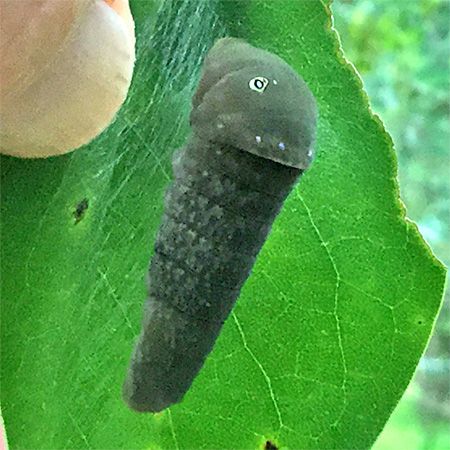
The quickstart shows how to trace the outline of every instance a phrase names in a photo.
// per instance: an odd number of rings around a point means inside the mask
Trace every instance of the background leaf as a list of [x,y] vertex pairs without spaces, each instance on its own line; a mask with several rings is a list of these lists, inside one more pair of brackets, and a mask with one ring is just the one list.
[[[268,439],[281,448],[361,448],[371,446],[404,391],[427,342],[441,299],[445,272],[426,247],[415,226],[404,219],[404,211],[398,199],[395,158],[391,141],[378,119],[371,115],[360,81],[341,55],[327,5],[317,1],[207,1],[166,1],[158,10],[152,2],[132,3],[137,25],[138,59],[129,98],[113,125],[88,147],[62,157],[28,161],[2,156],[2,262],[2,407],[12,448],[54,449],[65,448],[262,448]],[[190,99],[196,85],[203,56],[216,38],[225,35],[237,36],[281,55],[300,72],[317,98],[320,112],[316,161],[289,198],[227,323],[211,356],[183,402],[158,415],[137,415],[122,404],[120,390],[134,339],[139,330],[145,287],[144,279],[163,205],[162,196],[171,176],[170,156],[187,138]],[[73,216],[78,204],[86,199],[89,205],[80,221]]]

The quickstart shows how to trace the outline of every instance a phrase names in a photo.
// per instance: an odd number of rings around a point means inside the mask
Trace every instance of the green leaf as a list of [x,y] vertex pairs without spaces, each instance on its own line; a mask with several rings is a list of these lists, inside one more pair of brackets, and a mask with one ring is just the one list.
[[[328,6],[319,1],[167,1],[157,10],[152,2],[133,2],[137,26],[138,59],[130,95],[113,125],[90,145],[71,154],[44,160],[21,160],[2,156],[1,249],[2,302],[1,354],[2,406],[11,447],[41,449],[122,449],[263,448],[268,439],[279,448],[366,448],[372,445],[409,382],[430,335],[441,301],[445,271],[426,246],[415,225],[408,221],[399,198],[393,145],[378,118],[372,115],[358,76],[342,56]],[[171,177],[170,156],[187,139],[190,99],[196,87],[202,57],[218,36],[235,35],[281,55],[300,72],[317,98],[320,114],[316,161],[289,198],[209,359],[183,402],[158,415],[139,415],[128,410],[121,400],[121,386],[140,321],[146,292],[145,275],[163,205],[163,192]],[[80,201],[89,205],[80,218],[73,217]]]

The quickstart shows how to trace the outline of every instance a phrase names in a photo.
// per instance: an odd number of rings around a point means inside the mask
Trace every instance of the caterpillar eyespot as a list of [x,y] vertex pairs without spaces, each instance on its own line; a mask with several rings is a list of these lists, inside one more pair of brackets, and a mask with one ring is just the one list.
[[[305,83],[287,63],[277,56],[234,38],[226,38],[218,41],[209,52],[205,60],[201,79],[193,98],[190,119],[192,134],[185,146],[173,156],[174,180],[166,192],[163,218],[156,238],[154,254],[149,269],[149,285],[141,332],[134,350],[123,388],[124,401],[134,410],[144,412],[158,412],[181,400],[201,368],[251,271],[256,258],[286,197],[311,161],[315,138],[317,115],[315,99]],[[277,81],[284,89],[267,89],[263,95],[255,95],[249,88],[248,79],[256,89],[266,89],[269,79]],[[268,74],[261,80],[260,73]]]
[[254,90],[254,91],[262,93],[265,90],[269,83],[268,79],[264,77],[254,77],[256,78],[252,78],[249,82],[249,85],[250,89]]

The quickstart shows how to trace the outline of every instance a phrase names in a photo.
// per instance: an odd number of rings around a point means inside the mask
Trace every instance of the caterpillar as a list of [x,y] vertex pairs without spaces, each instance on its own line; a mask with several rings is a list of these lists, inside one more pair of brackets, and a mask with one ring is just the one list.
[[145,305],[141,332],[134,350],[123,388],[123,398],[130,408],[140,412],[158,412],[182,400],[212,349],[224,322],[233,308],[241,288],[248,277],[258,254],[285,199],[312,159],[316,132],[317,112],[315,99],[306,84],[288,64],[278,56],[235,38],[219,39],[206,56],[199,85],[193,97],[190,118],[192,133],[185,146],[175,153],[173,160],[174,181],[166,190],[163,219],[157,235],[149,271],[148,298]]

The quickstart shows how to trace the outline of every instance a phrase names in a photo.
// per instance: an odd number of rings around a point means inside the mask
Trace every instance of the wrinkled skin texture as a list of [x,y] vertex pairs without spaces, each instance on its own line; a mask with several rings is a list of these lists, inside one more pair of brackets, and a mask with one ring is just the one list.
[[[202,78],[194,98],[191,119],[193,133],[189,141],[174,157],[174,181],[166,192],[164,216],[156,239],[154,255],[149,269],[149,296],[145,304],[142,330],[133,354],[123,393],[125,401],[136,411],[158,412],[181,400],[204,363],[239,295],[240,290],[250,273],[258,254],[285,199],[310,161],[315,136],[316,110],[314,99],[305,84],[285,62],[276,56],[235,39],[226,38],[215,44],[206,58]],[[263,77],[268,80],[267,86],[259,92],[250,88],[248,83],[255,77]],[[257,142],[254,136],[261,136],[261,141]]]

